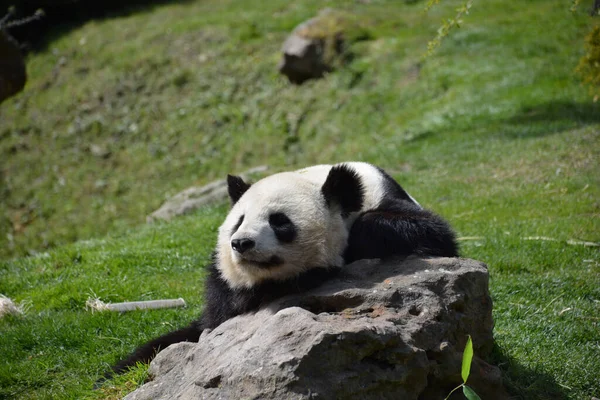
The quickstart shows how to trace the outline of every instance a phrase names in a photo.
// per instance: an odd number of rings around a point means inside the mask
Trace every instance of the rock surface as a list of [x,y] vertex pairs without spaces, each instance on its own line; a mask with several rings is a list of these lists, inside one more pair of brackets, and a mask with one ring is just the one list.
[[472,336],[475,356],[468,384],[484,399],[507,399],[498,369],[482,361],[492,350],[492,304],[488,290],[488,275],[486,265],[472,260],[444,258],[430,259],[409,258],[403,261],[362,260],[348,265],[338,277],[307,293],[283,298],[265,306],[255,313],[233,318],[212,331],[204,331],[198,343],[180,343],[162,351],[150,365],[150,375],[156,378],[127,396],[128,400],[157,399],[404,399],[442,399],[456,386],[462,382],[460,375],[462,354],[468,334]]
[[[216,203],[227,199],[227,187],[226,180],[222,179],[210,183],[204,186],[198,187],[191,187],[184,190],[166,201],[160,208],[148,215],[146,219],[148,223],[158,220],[163,220],[167,221],[177,216],[187,214],[203,206]],[[245,179],[254,174],[266,171],[268,166],[259,166],[246,171],[240,175]]]

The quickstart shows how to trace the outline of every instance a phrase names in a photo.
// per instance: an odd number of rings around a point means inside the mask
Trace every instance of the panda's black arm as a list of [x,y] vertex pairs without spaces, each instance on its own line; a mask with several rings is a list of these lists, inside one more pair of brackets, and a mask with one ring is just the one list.
[[185,327],[168,333],[152,340],[140,346],[126,358],[122,360],[112,367],[112,371],[106,377],[122,373],[139,362],[146,363],[153,359],[156,354],[170,345],[181,342],[197,342],[203,330],[200,319]]
[[344,255],[345,261],[348,263],[356,260],[370,258],[382,258],[415,254],[422,256],[442,256],[453,257],[458,256],[458,248],[454,234],[448,223],[439,216],[429,211],[423,209],[409,201],[395,199],[385,201],[377,208],[362,213],[352,225],[349,236],[348,245]]
[[205,285],[205,290],[206,294],[205,303],[206,307],[202,315],[196,320],[187,326],[163,335],[148,342],[138,347],[135,351],[112,367],[110,371],[105,374],[103,378],[96,382],[96,388],[104,381],[124,372],[139,362],[146,363],[152,360],[158,352],[173,344],[186,341],[191,342],[197,342],[203,330],[215,328],[227,319],[231,318],[236,312],[232,308],[232,302],[233,292],[223,281],[214,265],[209,265],[209,273]]

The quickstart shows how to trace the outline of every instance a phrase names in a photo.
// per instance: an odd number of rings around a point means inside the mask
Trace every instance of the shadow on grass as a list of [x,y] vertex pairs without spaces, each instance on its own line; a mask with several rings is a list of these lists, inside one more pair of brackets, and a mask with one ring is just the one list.
[[4,15],[10,6],[14,6],[17,14],[10,20],[17,20],[34,14],[37,9],[42,9],[45,14],[43,18],[23,25],[10,28],[9,32],[22,46],[26,50],[42,51],[54,40],[91,20],[127,16],[138,12],[150,10],[157,6],[170,3],[178,4],[187,3],[191,0],[111,0],[100,1],[72,0],[59,1],[37,0],[0,0],[0,18]]
[[513,400],[527,400],[531,399],[546,400],[565,400],[569,398],[564,389],[558,385],[550,375],[543,373],[537,372],[520,364],[513,358],[509,356],[495,343],[490,359],[490,363],[497,366],[501,369],[504,385]]
[[520,112],[506,121],[504,136],[511,138],[517,138],[540,137],[567,130],[572,129],[580,128],[588,125],[600,123],[600,103],[580,103],[565,101],[553,101],[547,103],[523,107]]

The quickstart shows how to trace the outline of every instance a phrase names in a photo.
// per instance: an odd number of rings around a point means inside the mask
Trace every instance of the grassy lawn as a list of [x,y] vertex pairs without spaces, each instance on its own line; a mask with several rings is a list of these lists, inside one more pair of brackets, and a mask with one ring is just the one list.
[[[116,360],[151,337],[189,321],[201,311],[202,277],[227,206],[216,206],[167,224],[144,225],[145,217],[177,191],[267,163],[273,171],[320,163],[357,159],[372,162],[389,170],[420,203],[448,218],[462,238],[462,255],[489,263],[497,345],[493,355],[514,395],[523,399],[587,399],[600,396],[600,249],[572,241],[600,242],[600,104],[593,102],[572,71],[583,53],[583,38],[594,22],[588,15],[569,13],[569,2],[556,0],[476,2],[462,27],[447,38],[438,51],[421,64],[420,59],[444,18],[451,16],[461,1],[447,0],[423,14],[424,2],[376,0],[370,2],[328,1],[327,5],[360,15],[371,39],[351,44],[355,60],[341,71],[300,87],[290,86],[276,71],[279,48],[289,30],[324,7],[321,1],[202,0],[159,6],[127,16],[93,21],[54,38],[45,51],[29,55],[27,91],[0,105],[0,293],[29,306],[25,315],[0,320],[0,399],[117,398],[143,380],[143,367],[99,391],[91,391],[92,382]],[[84,307],[91,296],[109,302],[184,297],[189,308],[124,314],[93,313]]]

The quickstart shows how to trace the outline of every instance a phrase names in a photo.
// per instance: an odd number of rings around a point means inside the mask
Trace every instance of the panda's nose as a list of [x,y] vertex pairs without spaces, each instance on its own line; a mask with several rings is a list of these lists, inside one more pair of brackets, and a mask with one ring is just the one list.
[[244,238],[240,239],[234,239],[231,241],[231,245],[234,250],[240,253],[243,253],[248,250],[251,249],[255,246],[255,242],[251,239]]

